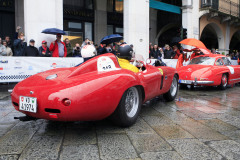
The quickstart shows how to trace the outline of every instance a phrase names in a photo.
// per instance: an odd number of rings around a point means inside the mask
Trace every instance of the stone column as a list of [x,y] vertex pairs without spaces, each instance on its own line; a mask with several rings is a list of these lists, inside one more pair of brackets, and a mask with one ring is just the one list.
[[56,37],[55,35],[45,34],[41,33],[42,30],[48,28],[56,28],[63,29],[63,0],[50,0],[52,1],[46,0],[24,0],[24,31],[26,39],[26,42],[29,42],[30,38],[35,40],[35,46],[37,47],[41,46],[41,44],[42,40],[46,40],[48,43],[49,46],[51,44],[49,43],[53,41],[57,38]]
[[230,27],[230,22],[227,22],[226,28],[225,43],[225,49],[219,53],[223,54],[221,53],[224,52],[225,52],[225,55],[229,54],[229,48],[231,40],[230,37],[230,29],[231,25]]
[[99,44],[101,39],[106,36],[107,36],[107,0],[96,0],[96,8],[95,13],[94,30],[94,40],[96,44]]
[[23,28],[19,31],[24,31],[24,0],[15,0],[15,24],[17,26],[15,27],[20,26]]
[[129,44],[133,44],[136,54],[142,55],[145,60],[150,57],[149,56],[149,0],[124,0],[124,41],[125,41]]
[[201,38],[199,36],[199,1],[189,0],[183,0],[182,3],[182,26],[187,29],[187,38],[193,38],[197,39]]
[[157,34],[157,10],[155,9],[150,8],[150,24],[149,29],[150,27],[149,33],[150,31],[149,36],[149,41],[154,44],[158,44],[158,41],[155,42],[155,41]]

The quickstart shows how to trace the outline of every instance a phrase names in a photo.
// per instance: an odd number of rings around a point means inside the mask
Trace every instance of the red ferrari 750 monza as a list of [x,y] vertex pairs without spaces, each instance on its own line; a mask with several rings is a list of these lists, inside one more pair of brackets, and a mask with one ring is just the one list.
[[118,125],[126,127],[134,124],[139,114],[142,103],[162,94],[167,101],[175,100],[178,90],[178,75],[176,69],[169,67],[156,67],[143,63],[142,71],[137,73],[121,68],[115,55],[111,54],[105,54],[93,58],[76,67],[55,69],[36,74],[22,81],[15,86],[11,95],[12,97],[12,103],[15,109],[23,113],[28,117],[58,121],[87,121],[100,120],[109,117]]
[[208,55],[203,55],[193,58],[189,64],[189,65],[182,67],[177,70],[179,74],[179,82],[181,86],[188,85],[193,85],[212,86],[219,86],[222,90],[226,89],[228,84],[234,84],[240,82],[240,66],[238,65],[232,65],[231,62],[226,56],[217,54],[206,54]]

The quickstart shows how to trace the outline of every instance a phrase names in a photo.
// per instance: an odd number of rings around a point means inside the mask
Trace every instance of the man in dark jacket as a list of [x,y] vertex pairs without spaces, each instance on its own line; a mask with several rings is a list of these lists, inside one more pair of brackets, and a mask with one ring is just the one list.
[[158,59],[159,56],[161,59],[162,56],[160,52],[160,50],[159,50],[157,45],[154,45],[153,51],[152,49],[150,53],[150,58],[153,59]]
[[173,59],[173,57],[174,57],[176,53],[171,49],[169,45],[165,45],[164,55],[164,59]]
[[35,42],[32,38],[29,42],[29,46],[26,48],[25,52],[25,56],[33,56],[31,57],[39,56],[39,54],[38,49],[34,46]]
[[42,42],[42,46],[39,47],[39,55],[42,57],[51,57],[51,51],[50,53],[48,46],[47,48],[47,43],[44,39]]
[[27,44],[28,43],[24,42],[25,38],[24,39],[24,35],[23,33],[19,33],[18,35],[18,39],[15,39],[13,44],[14,50],[14,56],[24,56],[25,51]]
[[99,55],[107,53],[106,46],[106,44],[100,44],[99,48],[98,46],[97,54]]
[[67,57],[73,57],[73,49],[71,45],[70,41],[67,37],[64,42],[65,42],[66,47],[67,51]]

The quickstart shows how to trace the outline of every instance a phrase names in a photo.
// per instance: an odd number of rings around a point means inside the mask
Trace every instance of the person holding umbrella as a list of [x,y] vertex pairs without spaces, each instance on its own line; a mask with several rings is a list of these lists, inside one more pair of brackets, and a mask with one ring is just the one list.
[[67,50],[64,42],[61,41],[61,34],[57,34],[56,37],[57,39],[51,43],[49,50],[52,51],[52,57],[66,57],[67,55]]

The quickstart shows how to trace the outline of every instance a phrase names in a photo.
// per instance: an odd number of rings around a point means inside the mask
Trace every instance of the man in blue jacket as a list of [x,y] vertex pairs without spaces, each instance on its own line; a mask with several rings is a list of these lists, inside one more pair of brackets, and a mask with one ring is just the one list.
[[18,39],[15,39],[13,45],[14,49],[14,53],[13,56],[24,56],[25,52],[25,51],[27,44],[28,43],[24,42],[25,38],[23,33],[22,32],[18,34]]

